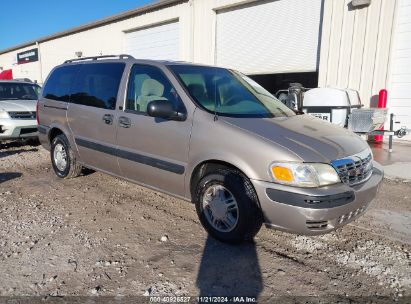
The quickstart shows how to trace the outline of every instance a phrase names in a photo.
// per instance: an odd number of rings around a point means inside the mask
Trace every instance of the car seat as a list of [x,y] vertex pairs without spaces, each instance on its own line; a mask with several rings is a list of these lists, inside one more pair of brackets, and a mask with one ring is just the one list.
[[164,85],[162,85],[159,81],[149,78],[151,79],[145,79],[142,85],[141,91],[141,95],[137,98],[135,106],[136,109],[141,112],[147,112],[147,106],[149,102],[157,100],[167,100],[167,98],[163,97],[164,91]]

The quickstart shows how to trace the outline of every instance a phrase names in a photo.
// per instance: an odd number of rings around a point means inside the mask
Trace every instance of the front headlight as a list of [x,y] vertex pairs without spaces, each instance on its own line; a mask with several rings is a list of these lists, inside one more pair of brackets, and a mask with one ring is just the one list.
[[270,172],[274,182],[282,184],[300,187],[317,187],[339,183],[342,182],[341,181],[335,169],[331,165],[319,163],[273,163],[270,167]]
[[0,118],[10,118],[9,114],[8,113],[8,112],[3,109],[0,109]]

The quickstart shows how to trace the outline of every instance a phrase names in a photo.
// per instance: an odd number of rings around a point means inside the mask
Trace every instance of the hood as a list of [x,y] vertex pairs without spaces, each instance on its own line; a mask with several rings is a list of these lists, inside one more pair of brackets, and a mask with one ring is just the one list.
[[297,115],[292,117],[270,118],[246,118],[218,117],[223,121],[246,131],[250,132],[287,149],[291,151],[304,161],[309,162],[317,162],[328,163],[334,160],[339,159],[356,154],[368,148],[368,144],[357,135],[352,132],[309,115]]
[[37,100],[0,100],[0,110],[4,110],[8,112],[35,112],[36,108]]

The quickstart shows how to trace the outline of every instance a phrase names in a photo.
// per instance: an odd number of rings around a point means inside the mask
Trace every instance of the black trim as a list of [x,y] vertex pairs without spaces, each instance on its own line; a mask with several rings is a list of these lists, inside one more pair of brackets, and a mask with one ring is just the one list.
[[111,155],[116,156],[117,156],[117,152],[116,154],[117,149],[107,146],[99,144],[85,140],[77,138],[75,138],[75,141],[77,145],[90,149],[94,150]]
[[29,133],[34,133],[38,132],[38,128],[36,127],[32,128],[22,128],[20,131],[20,135],[31,134]]
[[266,189],[266,193],[270,200],[289,205],[306,208],[317,209],[325,209],[332,208],[348,204],[354,201],[355,195],[353,191],[349,191],[341,193],[329,195],[324,195],[316,196],[290,192],[273,189]]
[[60,107],[47,105],[45,105],[42,107],[49,108],[50,108],[62,110],[66,110],[67,112],[67,108]]
[[184,166],[169,162],[165,161],[155,158],[127,151],[99,144],[82,139],[76,138],[75,141],[77,145],[111,155],[119,157],[125,159],[143,164],[160,169],[182,175],[185,171]]
[[47,128],[44,127],[40,125],[38,125],[38,131],[41,135],[42,134],[46,135],[47,133]]
[[150,117],[149,116],[147,113],[147,112],[133,110],[129,109],[125,109],[123,112],[125,113],[139,115]]

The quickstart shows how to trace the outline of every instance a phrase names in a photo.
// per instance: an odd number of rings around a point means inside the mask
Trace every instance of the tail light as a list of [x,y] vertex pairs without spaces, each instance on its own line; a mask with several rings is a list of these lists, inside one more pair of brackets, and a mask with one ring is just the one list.
[[41,124],[40,123],[39,118],[39,100],[36,105],[36,115],[37,125]]

